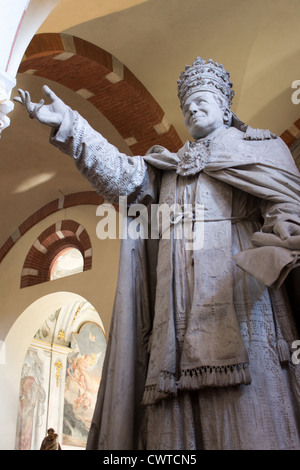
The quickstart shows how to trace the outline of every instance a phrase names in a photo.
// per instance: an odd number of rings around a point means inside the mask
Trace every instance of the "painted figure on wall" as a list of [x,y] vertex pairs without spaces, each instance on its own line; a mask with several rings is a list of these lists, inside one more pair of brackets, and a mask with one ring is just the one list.
[[45,411],[45,407],[46,393],[43,384],[43,365],[36,352],[29,349],[24,360],[20,385],[18,418],[17,427],[16,450],[30,450],[35,447],[36,430],[38,429],[41,424],[41,419]]
[[[93,130],[81,116],[63,103],[47,86],[43,89],[52,104],[32,103],[28,92],[21,91],[18,101],[25,105],[30,116],[52,127],[51,143],[73,158],[80,172],[106,200],[118,204],[120,196],[127,197],[128,204],[176,206],[169,238],[122,240],[118,284],[105,363],[96,407],[87,447],[91,449],[300,449],[299,420],[300,372],[291,359],[292,344],[298,335],[284,284],[289,272],[299,265],[300,245],[300,176],[290,153],[282,140],[267,130],[253,129],[241,122],[231,109],[234,94],[229,74],[222,65],[200,57],[179,76],[178,94],[186,126],[194,141],[188,141],[176,154],[156,145],[144,156],[129,157],[121,153],[102,136]],[[186,250],[184,237],[175,238],[175,228],[184,223],[188,218],[196,234],[204,225],[204,241],[198,249]],[[196,209],[204,206],[204,217]]]
[[87,323],[80,328],[79,334],[73,334],[71,344],[72,352],[69,356],[66,374],[65,388],[64,425],[63,444],[70,445],[75,445],[85,447],[92,419],[97,397],[98,388],[100,383],[104,357],[105,356],[106,342],[103,332],[98,325],[91,323]]

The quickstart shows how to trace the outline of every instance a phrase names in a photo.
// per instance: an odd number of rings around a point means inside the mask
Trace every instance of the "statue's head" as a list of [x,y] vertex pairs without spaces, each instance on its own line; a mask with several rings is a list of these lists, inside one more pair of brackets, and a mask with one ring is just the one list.
[[181,73],[178,82],[178,95],[184,116],[186,126],[192,136],[196,139],[205,137],[222,125],[230,126],[231,120],[231,106],[234,93],[229,73],[225,71],[223,65],[214,62],[210,59],[207,63],[204,59],[198,57],[195,61],[192,66],[186,66],[185,71]]

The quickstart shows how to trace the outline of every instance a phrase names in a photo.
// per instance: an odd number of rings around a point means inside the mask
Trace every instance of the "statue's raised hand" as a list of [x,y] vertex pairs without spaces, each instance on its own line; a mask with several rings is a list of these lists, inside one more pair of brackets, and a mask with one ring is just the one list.
[[43,86],[43,91],[46,97],[50,100],[50,104],[45,104],[45,101],[43,99],[38,103],[33,103],[30,96],[29,92],[19,89],[18,92],[20,96],[13,99],[17,102],[25,106],[29,114],[32,119],[36,118],[40,122],[54,128],[58,128],[61,124],[65,113],[68,107],[61,99],[57,97],[53,91],[47,86]]

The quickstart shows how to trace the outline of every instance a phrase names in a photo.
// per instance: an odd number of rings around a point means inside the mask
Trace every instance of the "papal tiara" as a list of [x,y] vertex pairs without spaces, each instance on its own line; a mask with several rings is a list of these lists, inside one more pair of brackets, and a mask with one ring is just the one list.
[[210,59],[206,62],[202,57],[197,57],[192,65],[192,66],[187,65],[181,74],[177,83],[179,100],[182,108],[187,98],[194,93],[200,91],[208,91],[220,94],[225,99],[228,106],[230,108],[234,96],[233,85],[230,80],[230,74],[225,69],[222,64],[217,63]]

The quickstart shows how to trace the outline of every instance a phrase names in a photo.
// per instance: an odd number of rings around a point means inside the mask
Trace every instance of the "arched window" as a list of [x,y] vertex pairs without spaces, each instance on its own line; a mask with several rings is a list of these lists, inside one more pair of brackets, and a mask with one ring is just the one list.
[[54,224],[44,231],[33,244],[26,257],[23,267],[21,278],[21,288],[27,287],[74,274],[91,269],[92,265],[92,248],[89,236],[83,226],[72,220],[64,220]]
[[50,280],[54,280],[60,278],[65,277],[79,273],[84,271],[84,259],[80,250],[75,248],[66,248],[57,254],[53,262],[50,273]]

